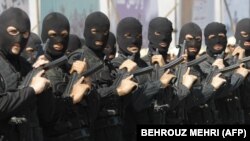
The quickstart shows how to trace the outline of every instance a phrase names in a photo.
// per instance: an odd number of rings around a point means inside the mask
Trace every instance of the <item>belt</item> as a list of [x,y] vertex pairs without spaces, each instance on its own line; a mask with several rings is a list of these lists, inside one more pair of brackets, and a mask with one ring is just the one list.
[[83,139],[85,138],[85,139],[90,137],[90,134],[88,129],[86,128],[82,128],[80,129],[74,130],[65,134],[61,135],[56,137],[48,138],[48,140],[55,141],[71,141]]

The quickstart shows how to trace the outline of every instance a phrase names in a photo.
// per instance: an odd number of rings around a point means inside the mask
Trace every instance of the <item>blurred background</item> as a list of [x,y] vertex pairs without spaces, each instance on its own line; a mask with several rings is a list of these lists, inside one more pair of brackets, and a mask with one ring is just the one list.
[[[88,14],[95,11],[102,11],[108,16],[111,22],[111,31],[116,34],[116,26],[120,19],[130,16],[137,18],[143,25],[143,36],[144,38],[143,43],[142,56],[144,55],[147,49],[147,30],[149,21],[156,16],[166,17],[173,22],[174,31],[172,36],[173,40],[170,46],[169,53],[175,53],[178,51],[175,46],[178,42],[179,32],[183,24],[193,21],[198,24],[203,30],[208,23],[215,21],[224,23],[226,25],[228,32],[227,36],[229,37],[233,36],[237,21],[243,18],[250,17],[250,0],[0,0],[0,12],[12,6],[21,8],[29,14],[31,21],[31,30],[36,33],[40,34],[43,19],[49,12],[59,12],[68,17],[71,25],[71,33],[76,34],[80,37],[83,37],[83,32],[85,19]],[[205,50],[204,44],[201,51]]]

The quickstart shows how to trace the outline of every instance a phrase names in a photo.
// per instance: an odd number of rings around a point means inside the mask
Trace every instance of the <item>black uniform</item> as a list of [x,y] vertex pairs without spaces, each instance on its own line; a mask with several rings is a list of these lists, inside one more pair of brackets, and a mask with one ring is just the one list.
[[[49,79],[51,84],[51,89],[45,92],[44,96],[39,98],[39,115],[43,129],[44,133],[44,140],[49,141],[89,141],[90,139],[89,123],[88,110],[87,98],[81,103],[77,105],[73,104],[72,98],[68,95],[71,93],[64,93],[66,87],[68,83],[70,78],[69,71],[70,66],[67,64],[57,67],[55,67],[45,72],[45,77]],[[67,50],[69,37],[69,22],[65,16],[59,13],[54,12],[49,14],[44,18],[42,30],[42,39],[44,43],[48,38],[49,40],[48,45],[44,52],[46,57],[51,61],[53,61],[63,56]],[[53,47],[55,44],[59,44],[63,45],[63,49],[59,51]],[[52,35],[47,33],[50,30],[54,30],[55,34]],[[62,34],[62,31],[67,31],[67,33]]]
[[[211,124],[215,123],[214,115],[213,110],[214,109],[213,105],[206,101],[209,97],[210,98],[213,93],[213,88],[211,84],[206,85],[202,85],[205,80],[206,76],[198,65],[190,67],[190,74],[197,76],[197,80],[194,83],[191,89],[189,95],[181,102],[184,106],[184,112],[185,124]],[[186,40],[186,44],[187,54],[188,55],[187,60],[190,61],[194,60],[200,51],[202,39],[202,32],[200,28],[197,24],[191,22],[184,25],[183,26],[180,32],[179,43],[179,44],[183,44],[184,40]],[[189,48],[194,48],[197,50],[195,51],[190,51]],[[186,35],[191,35],[191,38],[190,36]],[[186,69],[188,68],[184,68],[182,69]]]
[[[245,56],[250,56],[250,53],[249,46],[245,46],[244,43],[246,42],[250,42],[250,32],[249,28],[250,24],[250,19],[248,18],[244,18],[237,23],[235,35],[237,45],[238,44],[243,48],[245,49]],[[249,97],[250,89],[250,79],[249,75],[248,75],[243,83],[240,87],[240,98],[242,107],[244,111],[244,116],[245,122],[246,124],[250,124],[250,95]],[[246,68],[249,69],[250,67],[250,62],[246,63]],[[241,33],[242,31],[246,33],[243,34]]]
[[[214,100],[215,107],[218,114],[218,122],[224,124],[236,124],[243,123],[242,116],[241,106],[240,105],[239,94],[236,89],[241,84],[244,79],[242,76],[236,73],[228,73],[230,74],[225,74],[224,76],[227,81],[227,83],[222,87],[216,91],[216,92],[211,100],[212,101]],[[204,32],[205,38],[205,42],[207,46],[207,53],[209,57],[206,61],[200,64],[200,67],[205,74],[211,73],[210,72],[212,67],[212,63],[214,62],[217,57],[217,55],[222,53],[225,49],[227,44],[226,32],[225,25],[218,23],[214,22],[207,25]],[[220,50],[216,50],[212,47],[217,44],[222,45],[223,48]],[[227,66],[230,65],[224,59],[224,65]],[[211,34],[215,35],[214,37],[209,39],[208,35],[212,35]],[[221,36],[220,33],[224,33],[224,36]]]
[[[106,46],[107,40],[108,40],[110,23],[107,16],[100,12],[93,12],[86,18],[85,25],[84,34],[86,47],[85,45],[83,48],[88,67],[90,69],[99,64],[104,62],[104,67],[100,70],[95,73],[91,77],[93,85],[94,84],[99,96],[100,100],[100,105],[97,117],[94,122],[93,127],[93,135],[96,141],[118,141],[122,140],[121,122],[122,102],[116,91],[116,89],[113,85],[113,82],[116,76],[116,72],[113,66],[108,60],[104,60],[105,55],[103,51]],[[100,45],[95,43],[99,41]]]
[[[151,80],[154,81],[158,81],[164,72],[165,71],[159,71],[159,65],[157,64],[152,64],[151,61],[151,57],[154,55],[162,55],[166,64],[169,62],[167,56],[169,46],[172,40],[172,32],[173,30],[171,21],[170,21],[166,18],[160,17],[156,17],[150,21],[148,30],[149,50],[148,54],[143,58],[149,65],[153,65],[155,66],[153,71],[151,75]],[[179,103],[179,99],[176,91],[172,86],[168,86],[167,88],[159,90],[161,91],[155,95],[153,100],[151,104],[150,113],[152,119],[151,119],[153,124],[165,124],[166,122],[166,118],[170,117],[171,110],[173,110],[175,106]],[[179,90],[183,89],[182,88],[178,88]]]
[[[0,63],[2,67],[0,71],[1,79],[0,86],[1,84],[0,93],[1,91],[0,98],[0,140],[17,141],[22,140],[29,141],[42,140],[41,131],[38,120],[36,108],[36,98],[34,89],[30,87],[19,88],[22,80],[31,69],[31,67],[27,61],[23,58],[20,55],[26,44],[28,40],[30,29],[30,21],[28,16],[25,12],[18,8],[10,8],[2,13],[0,16],[0,20],[2,21],[0,25],[0,34],[1,38],[0,45]],[[15,27],[19,33],[19,34],[12,35],[6,31],[9,26]],[[17,54],[13,54],[11,49],[14,44],[20,45],[21,51]]]
[[[136,125],[141,124],[152,124],[153,122],[150,113],[149,109],[151,105],[152,100],[155,94],[160,90],[161,84],[159,80],[155,82],[150,81],[150,75],[148,74],[135,77],[139,84],[139,88],[135,91],[131,93],[131,99],[128,100],[128,105],[125,105],[125,112],[123,116],[124,121],[123,128],[123,135],[124,139],[129,141],[136,140]],[[137,70],[148,66],[146,62],[143,61],[140,57],[140,51],[142,43],[142,39],[141,35],[142,31],[142,26],[139,21],[132,17],[128,17],[121,20],[118,25],[117,30],[117,40],[119,48],[119,53],[118,57],[112,60],[113,65],[118,69],[119,67],[125,60],[130,59],[137,64]],[[127,48],[131,46],[136,46],[139,50],[134,56]],[[129,37],[124,36],[125,34],[129,34]]]

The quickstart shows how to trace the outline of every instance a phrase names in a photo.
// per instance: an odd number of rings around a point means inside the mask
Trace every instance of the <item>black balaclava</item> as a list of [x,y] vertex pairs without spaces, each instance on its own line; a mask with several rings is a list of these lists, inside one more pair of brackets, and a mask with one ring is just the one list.
[[115,55],[116,53],[116,40],[115,35],[111,32],[109,32],[109,35],[106,47],[104,50],[105,55],[107,56],[111,55]]
[[[22,10],[18,8],[9,8],[0,15],[0,49],[4,56],[10,60],[12,60],[17,57],[18,57],[25,47],[29,37],[30,29],[30,21],[28,15]],[[21,50],[19,54],[17,55],[13,54],[11,50],[11,48],[15,43],[19,44],[21,48]],[[7,32],[7,28],[10,26],[12,26],[16,28],[20,33],[16,35],[11,35]],[[28,37],[24,38],[24,33],[27,33],[28,31]]]
[[[85,43],[87,47],[88,47],[96,53],[98,57],[102,58],[104,55],[103,51],[106,46],[109,34],[110,22],[108,18],[104,13],[100,12],[93,12],[87,16],[85,23],[84,35],[85,39]],[[95,43],[96,41],[100,41],[104,43],[98,47]],[[97,30],[94,33],[90,31],[94,28]]]
[[[49,40],[49,44],[45,50],[45,56],[50,60],[54,60],[64,55],[66,50],[67,50],[68,44],[69,35],[70,29],[70,25],[68,20],[65,16],[61,14],[56,12],[53,12],[49,14],[44,18],[42,28],[42,33],[41,35],[43,43],[45,43],[48,38]],[[60,43],[63,45],[63,49],[59,51],[55,50],[53,47],[54,44],[58,44],[56,43]],[[48,33],[49,30],[53,30],[57,33],[53,36],[49,36]],[[66,36],[61,34],[62,30],[63,32],[65,29],[68,33]]]
[[28,41],[26,47],[30,47],[34,49],[34,50],[38,50],[39,47],[40,49],[42,42],[40,38],[37,34],[33,33],[31,33]]
[[26,45],[26,49],[28,47],[33,49],[33,57],[32,57],[27,53],[29,52],[23,51],[21,55],[27,59],[30,63],[33,63],[37,57],[38,53],[38,49],[39,51],[42,47],[42,42],[39,36],[36,34],[32,32],[31,31],[30,36]]
[[82,46],[81,42],[78,36],[74,34],[70,34],[69,37],[68,45],[67,52],[68,53],[70,53],[76,50],[81,48]]
[[[136,55],[136,56],[140,56],[140,51],[142,44],[142,35],[141,37],[142,31],[142,26],[140,22],[136,19],[132,17],[127,17],[123,19],[122,19],[119,23],[117,27],[117,41],[119,48],[119,53],[120,53],[126,56],[131,55],[133,54],[131,52],[127,50],[127,47],[134,45],[138,47],[139,49],[139,50]],[[125,34],[129,34],[130,36],[130,38],[125,37]]]
[[[250,42],[250,18],[245,18],[241,20],[237,23],[235,35],[236,41],[236,42],[238,45],[240,40],[240,46],[245,49],[246,49],[246,54],[249,55],[250,55],[250,49],[249,47],[245,47],[244,44],[244,42]],[[248,35],[247,37],[243,37],[241,34],[242,31],[246,32]]]
[[[221,23],[215,22],[213,22],[209,24],[205,27],[204,33],[205,39],[205,43],[207,47],[206,52],[207,50],[208,56],[209,54],[212,58],[213,57],[223,52],[224,51],[225,51],[227,43],[227,37],[226,33],[227,33],[225,25]],[[217,44],[219,44],[223,46],[223,49],[219,51],[214,50],[213,46]],[[224,39],[223,37],[219,37],[218,34],[220,33],[224,33],[225,35]],[[212,34],[216,36],[211,39],[208,39],[209,35],[213,35]]]
[[[158,48],[159,53],[163,55],[164,56],[166,56],[168,51],[169,46],[172,40],[172,30],[173,32],[172,22],[170,21],[166,18],[161,17],[157,17],[153,19],[152,19],[149,24],[148,34],[149,46],[149,51],[152,52],[153,52]],[[161,43],[165,43],[168,45],[165,47],[161,47],[159,44]]]
[[[189,23],[188,23],[182,26],[180,33],[179,40],[179,44],[183,44],[184,41],[185,39],[186,41],[186,45],[188,57],[190,60],[194,59],[199,52],[201,48],[202,37],[202,33],[201,28],[196,24],[191,22]],[[192,52],[189,52],[188,48],[191,47],[198,49],[196,53]],[[194,38],[191,40],[186,40],[185,37],[185,36],[189,34]],[[199,36],[200,37],[199,39],[195,38]]]

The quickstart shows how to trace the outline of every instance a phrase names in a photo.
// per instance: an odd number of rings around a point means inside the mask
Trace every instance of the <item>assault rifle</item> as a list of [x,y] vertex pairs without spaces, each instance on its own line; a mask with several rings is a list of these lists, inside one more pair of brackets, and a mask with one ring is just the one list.
[[207,78],[206,83],[208,83],[206,84],[211,83],[212,79],[212,76],[213,78],[216,74],[220,73],[225,74],[229,72],[231,72],[241,67],[239,66],[243,63],[249,62],[250,60],[250,56],[247,57],[245,57],[240,60],[237,61],[237,63],[226,67],[222,69],[213,70],[209,75]]
[[[165,66],[159,67],[159,70],[157,71],[164,71],[168,69],[172,68],[176,66],[182,62],[183,62],[184,58],[182,57],[178,57],[180,58],[177,58],[167,64],[163,65]],[[153,71],[155,69],[154,66],[147,66],[149,67],[145,67],[141,69],[137,70],[133,73],[132,74],[134,77],[137,76],[147,73],[149,73]]]
[[[57,66],[59,66],[66,63],[68,60],[67,55],[66,57],[65,55],[49,63],[44,65],[37,68],[34,68],[31,72],[31,73],[27,75],[27,76],[24,80],[22,84],[19,88],[23,88],[29,86],[30,83],[32,79],[36,74],[42,70],[45,70],[46,71]],[[43,49],[45,50],[47,49],[49,45],[50,39],[47,39],[44,45],[43,44]]]
[[65,64],[68,60],[67,55],[66,57],[65,55],[51,62],[37,68],[34,68],[28,76],[24,79],[23,83],[20,88],[23,88],[29,86],[29,83],[30,85],[32,79],[36,74],[42,70],[45,70],[46,71],[50,69],[55,67],[60,66],[63,64]]
[[[180,64],[176,73],[176,79],[173,80],[177,83],[175,83],[177,86],[178,88],[181,82],[181,79],[180,79],[182,75],[182,71],[181,67],[182,67]],[[186,39],[185,41],[184,39],[183,44],[177,46],[179,49],[178,57],[183,57],[181,56],[185,54],[186,46]]]
[[177,81],[176,84],[179,85],[180,85],[180,83],[182,79],[181,69],[185,67],[185,68],[197,66],[198,65],[202,62],[206,60],[207,60],[208,56],[206,54],[204,55],[203,55],[198,58],[188,62],[184,64],[181,65],[183,66],[179,66],[177,76],[173,81]]
[[[155,69],[154,74],[154,78],[153,76],[154,79],[152,80],[158,80],[159,78],[159,67],[160,67],[158,63],[155,63],[154,66],[154,71]],[[159,55],[159,51],[157,47],[156,50],[154,54],[155,55]]]
[[224,73],[226,73],[234,70],[239,68],[242,63],[245,63],[250,61],[250,56],[246,57],[245,57],[240,60],[239,59],[237,63],[226,67],[222,69],[219,69],[219,72],[223,74]]
[[186,67],[192,67],[197,65],[206,60],[207,60],[207,57],[209,57],[205,54],[203,55],[198,58],[188,62],[184,64]]

